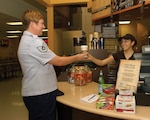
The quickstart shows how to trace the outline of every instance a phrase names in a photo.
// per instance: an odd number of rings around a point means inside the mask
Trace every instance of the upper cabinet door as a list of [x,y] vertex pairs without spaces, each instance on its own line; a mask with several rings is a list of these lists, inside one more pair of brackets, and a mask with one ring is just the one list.
[[129,10],[132,14],[132,11],[138,11],[137,13],[143,9],[143,13],[144,11],[145,13],[146,9],[145,7],[150,6],[150,0],[92,0],[92,19],[93,21],[100,20],[104,18],[116,15],[119,15],[120,13],[129,12]]
[[103,18],[107,17],[111,15],[111,0],[93,0],[92,3],[92,19],[93,21]]

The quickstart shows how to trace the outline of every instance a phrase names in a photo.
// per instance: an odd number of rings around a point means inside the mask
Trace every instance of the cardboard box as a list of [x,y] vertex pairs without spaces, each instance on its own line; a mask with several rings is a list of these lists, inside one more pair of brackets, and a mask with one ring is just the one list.
[[104,95],[106,96],[110,95],[108,96],[113,95],[114,97],[115,91],[115,86],[112,84],[102,84],[103,93],[103,97]]
[[103,94],[102,92],[96,102],[96,108],[99,109],[103,109],[110,110],[114,109],[115,95],[115,86],[112,84],[102,84]]
[[116,109],[117,112],[130,113],[135,113],[135,108],[136,104],[135,100],[135,96],[125,96],[117,95],[115,103]]
[[96,108],[99,109],[111,110],[114,109],[114,105],[115,97],[113,96],[101,96],[96,102]]

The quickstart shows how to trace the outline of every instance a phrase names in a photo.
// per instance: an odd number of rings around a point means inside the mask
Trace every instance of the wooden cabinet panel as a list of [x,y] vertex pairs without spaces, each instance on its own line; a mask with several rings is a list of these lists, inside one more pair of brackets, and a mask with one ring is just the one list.
[[87,8],[90,9],[92,9],[92,0],[89,0],[87,4]]
[[93,0],[92,5],[92,11],[99,9],[111,4],[111,0]]
[[92,0],[92,21],[100,20],[107,17],[111,17],[111,15],[114,16],[114,15],[118,15],[122,13],[130,11],[134,11],[138,9],[140,10],[143,4],[146,5],[144,6],[150,5],[150,0],[145,0],[142,4],[142,2],[137,3],[133,3],[135,4],[130,6],[132,7],[128,7],[120,10],[115,11],[117,10],[114,10],[114,2],[110,2],[113,0]]
[[111,0],[93,0],[92,3],[92,20],[95,20],[107,17],[111,15]]

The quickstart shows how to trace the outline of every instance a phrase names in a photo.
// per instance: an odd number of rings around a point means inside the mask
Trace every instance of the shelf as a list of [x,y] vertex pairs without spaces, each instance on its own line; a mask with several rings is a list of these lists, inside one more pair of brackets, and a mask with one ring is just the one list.
[[[128,8],[125,8],[121,10],[117,11],[115,11],[111,13],[111,9],[110,11],[111,7],[110,6],[109,10],[106,9],[102,11],[97,12],[93,14],[92,15],[92,20],[93,22],[99,20],[106,19],[104,18],[109,18],[109,20],[111,16],[115,16],[120,14],[123,13],[130,12],[132,16],[133,14],[133,17],[136,10],[138,14],[140,11],[140,7],[141,9],[142,5],[140,2],[139,4],[132,6]],[[150,5],[150,0],[146,0],[148,1],[145,1],[144,6],[146,6]],[[107,12],[104,11],[108,10],[107,11]],[[146,9],[145,11],[147,11]],[[145,16],[147,16],[146,14]]]
[[142,6],[142,4],[137,4],[139,5],[135,5],[131,7],[127,8],[117,11],[113,12],[113,15],[119,14],[124,12],[136,9]]
[[[135,5],[131,7],[127,8],[117,11],[113,12],[113,15],[119,14],[125,12],[129,11],[142,7],[142,4],[139,4]],[[150,3],[150,1],[145,2],[147,1],[145,1],[144,5],[149,5]]]

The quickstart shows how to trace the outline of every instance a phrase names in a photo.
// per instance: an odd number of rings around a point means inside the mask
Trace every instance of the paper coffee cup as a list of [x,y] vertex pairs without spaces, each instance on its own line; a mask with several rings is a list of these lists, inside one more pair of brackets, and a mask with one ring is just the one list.
[[88,48],[88,46],[86,45],[81,45],[81,49],[83,52],[87,52]]

